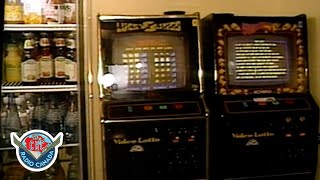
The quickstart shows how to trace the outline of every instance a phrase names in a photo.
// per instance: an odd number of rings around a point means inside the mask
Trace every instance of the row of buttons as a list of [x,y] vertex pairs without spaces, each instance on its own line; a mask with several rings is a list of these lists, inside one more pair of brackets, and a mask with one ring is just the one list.
[[186,128],[168,129],[169,136],[170,135],[172,138],[172,143],[173,143],[194,142],[196,141],[197,136],[196,136],[198,132],[198,127],[195,127],[191,128]]
[[[163,105],[155,105],[157,106],[151,105],[144,105],[143,108],[144,111],[151,111],[156,109],[161,110],[168,110],[170,107],[170,109],[173,108],[177,110],[185,108],[184,107],[184,105],[182,104],[177,103],[177,104],[170,105],[170,106],[165,104]],[[134,112],[134,107],[130,106],[128,106],[128,112]]]
[[[288,123],[293,121],[293,118],[289,117],[287,117],[283,120],[286,120],[284,121]],[[300,122],[304,122],[306,119],[306,117],[305,116],[301,116],[298,118]]]
[[[305,137],[307,134],[305,132],[301,132],[297,134],[299,135],[297,136],[301,137]],[[291,133],[286,133],[285,136],[286,138],[290,138],[295,136]]]

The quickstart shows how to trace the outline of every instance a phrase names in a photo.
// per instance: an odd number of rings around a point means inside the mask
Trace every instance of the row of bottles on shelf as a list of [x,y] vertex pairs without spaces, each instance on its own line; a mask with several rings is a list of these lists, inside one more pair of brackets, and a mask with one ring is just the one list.
[[19,82],[32,83],[42,81],[46,81],[54,79],[66,82],[77,82],[77,68],[76,45],[75,34],[72,32],[65,32],[45,33],[47,32],[37,33],[28,32],[26,33],[8,33],[9,37],[6,41],[6,47],[3,54],[4,54],[3,75],[5,82]]
[[12,24],[75,24],[77,19],[76,14],[77,14],[76,9],[76,0],[6,0],[5,3],[5,18],[4,16],[5,23]]
[[75,143],[79,142],[79,117],[77,103],[77,95],[72,93],[71,94],[67,93],[53,94],[48,93],[44,94],[35,94],[31,93],[19,94],[12,94],[2,97],[1,122],[1,147],[10,146],[10,132],[16,132],[20,137],[25,132],[34,129],[41,129],[49,132],[52,136],[56,136],[60,132],[64,132],[64,139],[65,143]]
[[[4,157],[0,156],[0,170],[0,179],[4,179],[27,180],[79,180],[80,178],[80,162],[79,149],[77,148],[68,148],[71,152],[71,159],[67,161],[62,162],[61,160],[57,159],[56,161],[51,167],[44,171],[40,172],[35,172],[29,171],[25,169],[22,166],[21,173],[17,167],[17,163],[15,156],[15,151],[10,151],[8,156],[13,157],[8,160],[9,162],[4,163],[2,159]],[[63,167],[61,163],[67,162],[67,166]],[[18,167],[20,166],[22,165],[18,165]],[[68,169],[63,169],[66,168]]]

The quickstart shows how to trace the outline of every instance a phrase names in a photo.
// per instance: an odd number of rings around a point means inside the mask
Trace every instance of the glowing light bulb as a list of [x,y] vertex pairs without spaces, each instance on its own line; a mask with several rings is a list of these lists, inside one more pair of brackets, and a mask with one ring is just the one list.
[[101,84],[102,84],[104,88],[107,88],[113,85],[115,82],[116,81],[114,75],[112,74],[106,74],[102,76],[101,80]]

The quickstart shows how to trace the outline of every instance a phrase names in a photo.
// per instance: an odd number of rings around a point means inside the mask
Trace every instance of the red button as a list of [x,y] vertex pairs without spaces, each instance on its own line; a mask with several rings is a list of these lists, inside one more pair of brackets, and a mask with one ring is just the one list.
[[183,108],[183,104],[175,104],[175,108],[178,109],[182,109]]
[[259,102],[258,105],[263,106],[267,105],[267,103],[265,102]]
[[294,104],[295,103],[294,100],[287,100],[284,102],[290,105]]
[[144,110],[149,111],[153,109],[154,108],[150,105],[146,105],[145,107],[144,105]]

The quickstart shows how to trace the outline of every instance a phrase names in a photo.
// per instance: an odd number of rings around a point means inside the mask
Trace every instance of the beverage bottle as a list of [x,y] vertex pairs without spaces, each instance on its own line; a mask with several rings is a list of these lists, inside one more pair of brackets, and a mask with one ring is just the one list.
[[29,129],[29,120],[28,115],[26,110],[27,108],[26,100],[24,94],[22,94],[17,97],[19,98],[16,98],[16,103],[19,117],[21,125],[21,133],[24,133],[28,131]]
[[34,94],[32,93],[27,93],[25,94],[26,100],[26,110],[28,117],[29,121],[28,121],[29,123],[28,125],[30,130],[32,122],[32,121],[34,113],[35,106],[34,106],[36,102],[36,99],[34,99]]
[[79,163],[80,165],[79,158],[78,154],[73,154],[75,155],[72,155],[71,163],[69,164],[68,173],[68,178],[66,179],[71,180],[78,180],[80,176],[79,175],[79,168],[78,170],[79,166],[78,167]]
[[31,129],[38,129],[47,130],[46,124],[46,110],[44,104],[44,103],[41,97],[38,97],[37,102],[34,108],[33,112],[33,116],[31,124]]
[[53,39],[55,47],[57,48],[62,47],[64,48],[66,45],[66,41],[65,36],[63,32],[55,32],[54,35],[54,39]]
[[22,24],[24,23],[23,16],[23,5],[20,0],[6,0],[5,3],[5,12],[4,19],[5,23],[10,24]]
[[[38,63],[39,63],[39,60],[41,56],[40,45],[40,39],[38,35],[36,34],[34,34],[34,49],[32,53],[32,58],[33,56]],[[40,72],[37,72],[39,73],[38,76],[39,78]]]
[[69,33],[66,40],[67,44],[66,64],[66,74],[68,78],[67,77],[66,81],[71,82],[77,82],[78,76],[78,67],[76,53],[76,45],[75,34],[73,33]]
[[25,110],[27,109],[26,99],[26,95],[24,93],[20,93],[16,99],[16,104],[20,106],[21,106],[22,109]]
[[0,143],[1,141],[0,146],[2,147],[6,145],[6,126],[7,114],[8,114],[7,110],[7,106],[8,102],[5,103],[4,101],[6,101],[3,99],[7,99],[7,97],[3,97],[1,100],[1,119],[0,124],[1,122],[0,127],[1,127],[0,131],[1,129]]
[[65,139],[67,143],[73,143],[78,142],[78,136],[77,136],[79,133],[79,117],[77,107],[77,105],[74,100],[71,100],[70,106],[68,110],[67,114],[65,118]]
[[33,38],[33,33],[27,33],[26,35],[25,33],[24,52],[24,59],[22,63],[21,64],[21,71],[22,81],[25,82],[35,82],[38,80],[39,70],[39,65],[34,56],[35,46],[34,48],[35,42]]
[[47,115],[48,130],[49,132],[52,136],[56,136],[61,130],[61,124],[62,120],[61,115],[58,108],[57,107],[56,102],[52,100],[49,105],[49,109]]
[[6,53],[4,50],[2,53],[2,57],[3,61],[1,62],[2,64],[2,80],[1,78],[2,82],[3,84],[6,80],[5,73],[5,68],[6,70],[5,65],[5,63],[4,58],[5,60]]
[[77,0],[66,0],[64,4],[65,11],[64,16],[65,14],[65,23],[68,24],[75,24],[77,20],[76,2],[76,1]]
[[44,6],[44,22],[48,24],[63,24],[64,22],[64,4],[63,0],[46,0],[46,2]]
[[7,49],[7,55],[4,60],[6,69],[5,70],[6,81],[9,82],[20,82],[21,80],[21,61],[22,57],[21,57],[19,48],[17,44],[8,44]]
[[[69,98],[68,94],[55,94],[57,95],[53,98],[59,102],[58,104],[58,108],[60,113],[61,119],[64,120],[66,116],[68,110],[69,104]],[[71,93],[72,95],[72,92]]]
[[54,60],[55,66],[55,78],[66,78],[66,73],[65,64],[66,60],[65,55],[65,47],[66,45],[64,35],[63,33],[59,32],[60,33],[55,33],[54,43],[55,45],[55,56]]
[[7,129],[6,136],[7,134],[6,140],[8,141],[7,144],[10,144],[10,133],[12,132],[16,132],[19,137],[21,134],[21,124],[19,116],[15,102],[13,94],[10,94],[9,105],[8,114],[7,116],[6,125],[5,125]]
[[23,43],[24,50],[31,50],[35,48],[34,46],[35,44],[34,37],[34,33],[30,33],[32,32],[28,33],[23,33],[24,37],[25,41],[24,39],[24,45]]
[[20,129],[22,134],[28,131],[29,129],[29,121],[28,116],[26,110],[21,107],[22,106],[17,106],[18,111],[21,124],[21,129]]
[[66,43],[67,49],[71,49],[75,50],[76,48],[76,34],[74,32],[70,32],[69,34],[68,32],[66,39]]
[[41,33],[40,43],[41,53],[39,61],[39,64],[40,78],[46,78],[44,79],[53,78],[54,74],[54,66],[52,57],[52,53],[50,47],[50,42],[49,37],[47,33]]

